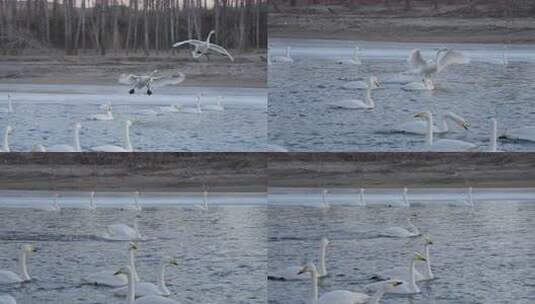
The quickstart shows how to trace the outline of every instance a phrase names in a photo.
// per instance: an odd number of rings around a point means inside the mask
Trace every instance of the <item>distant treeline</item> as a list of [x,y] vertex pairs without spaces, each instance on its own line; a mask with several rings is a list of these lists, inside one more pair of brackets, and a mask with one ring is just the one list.
[[253,48],[265,48],[267,43],[267,0],[104,0],[27,0],[23,1],[13,0],[0,0],[0,53],[13,55],[22,53],[25,49],[63,49],[66,54],[74,55],[89,51],[103,55],[111,51],[133,52],[140,51],[147,55],[164,51],[172,51],[171,45],[177,41],[189,39],[205,39],[211,29],[217,31],[211,41],[227,48],[243,50]]

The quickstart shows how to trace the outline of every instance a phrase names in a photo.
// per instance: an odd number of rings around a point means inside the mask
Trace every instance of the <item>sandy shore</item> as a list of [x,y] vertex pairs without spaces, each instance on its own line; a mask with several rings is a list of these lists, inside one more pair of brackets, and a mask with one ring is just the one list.
[[527,16],[505,19],[496,12],[492,11],[487,11],[485,7],[479,7],[479,11],[472,13],[467,12],[464,6],[451,6],[442,5],[438,11],[430,9],[429,4],[423,7],[416,7],[408,12],[400,8],[394,8],[389,11],[381,4],[375,6],[371,5],[359,6],[352,8],[341,6],[310,6],[306,8],[292,8],[281,6],[279,11],[271,11],[269,17],[269,36],[280,38],[306,38],[352,40],[406,42],[475,43],[535,43],[535,16]]
[[426,187],[465,187],[469,185],[476,187],[535,187],[535,154],[525,153],[291,153],[285,154],[272,154],[268,162],[269,186],[278,187],[328,187],[353,188],[357,187],[374,188],[397,188],[406,186],[411,188]]
[[84,191],[95,189],[99,191],[131,191],[135,189],[142,191],[168,192],[183,191],[200,191],[205,184],[214,192],[266,192],[265,166],[265,157],[258,153],[127,153],[9,153],[0,156],[0,190],[61,190]]
[[62,84],[89,84],[102,85],[111,84],[116,85],[118,77],[121,73],[145,73],[157,69],[161,71],[176,70],[185,73],[187,78],[180,86],[212,86],[266,88],[267,70],[265,59],[265,52],[253,52],[241,54],[236,54],[234,63],[223,57],[211,57],[210,61],[204,59],[199,62],[192,60],[189,52],[183,51],[174,56],[168,53],[146,57],[141,54],[129,55],[109,55],[104,57],[89,55],[70,57],[44,55],[0,56],[0,83]]

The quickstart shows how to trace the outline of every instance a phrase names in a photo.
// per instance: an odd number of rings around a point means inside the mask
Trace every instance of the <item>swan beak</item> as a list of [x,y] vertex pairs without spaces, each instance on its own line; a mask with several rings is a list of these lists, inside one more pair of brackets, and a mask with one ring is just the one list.
[[130,243],[129,246],[130,244],[129,248],[133,250],[137,250],[138,248],[138,246],[134,243]]
[[302,268],[297,274],[299,275],[304,273],[305,271],[306,273],[306,267]]
[[174,266],[178,266],[178,265],[177,261],[173,259],[173,260],[170,261],[169,264]]
[[115,276],[122,274],[123,274],[122,270],[118,270],[118,271],[114,273],[114,277]]
[[393,282],[390,284],[394,287],[398,286],[403,284],[403,282],[397,281]]
[[416,118],[420,118],[424,117],[424,114],[422,113],[418,113],[413,116]]
[[375,85],[378,87],[381,87],[381,83],[379,81],[375,81]]
[[468,130],[469,125],[467,123],[463,123],[462,126],[465,130]]

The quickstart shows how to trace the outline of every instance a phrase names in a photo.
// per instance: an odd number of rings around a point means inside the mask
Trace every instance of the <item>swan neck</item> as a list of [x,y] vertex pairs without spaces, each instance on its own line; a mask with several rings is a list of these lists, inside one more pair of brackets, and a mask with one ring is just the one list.
[[163,263],[160,268],[159,281],[159,288],[162,293],[168,295],[170,294],[170,292],[167,287],[165,281],[165,275],[166,267],[166,263]]
[[28,272],[27,265],[27,253],[24,251],[23,251],[20,256],[20,263],[22,279],[25,281],[27,281],[31,280],[31,278]]
[[139,277],[137,273],[135,265],[135,261],[134,250],[130,249],[129,252],[128,263],[131,270],[131,272],[135,281],[139,281]]
[[125,134],[126,150],[129,151],[133,151],[133,148],[130,140],[129,131],[129,124],[126,124],[125,129]]
[[361,205],[365,206],[366,204],[364,196],[364,192],[362,190],[360,193],[360,197]]
[[12,105],[12,101],[10,95],[8,95],[8,113],[10,113],[14,112]]
[[419,290],[417,285],[416,284],[416,275],[415,271],[416,265],[416,260],[412,259],[410,265],[410,271],[409,275],[410,279],[409,284],[409,288],[414,291],[415,291]]
[[426,132],[426,143],[428,146],[432,146],[433,142],[433,118],[431,113],[430,112],[426,119],[427,123]]
[[327,245],[324,243],[322,243],[320,249],[320,254],[319,258],[320,264],[319,275],[321,276],[325,276],[327,275],[326,264],[325,260],[326,254]]
[[291,58],[290,52],[290,48],[288,47],[287,46],[286,53],[286,57]]
[[491,128],[490,147],[490,152],[496,152],[497,150],[497,125],[496,121],[493,120]]
[[426,243],[425,248],[426,266],[427,278],[433,278],[433,276],[431,268],[430,252],[429,249],[430,246],[427,244]]
[[130,268],[127,274],[128,285],[127,304],[134,304],[135,302],[135,279],[133,269],[129,266],[126,268]]
[[94,198],[94,194],[92,193],[91,192],[90,201],[90,206],[91,208],[95,208]]
[[76,152],[81,152],[81,149],[79,135],[79,130],[76,126],[74,130],[74,147]]
[[214,33],[215,32],[210,32],[208,36],[207,35],[206,44],[209,45],[210,43],[211,38]]
[[403,193],[403,200],[405,205],[408,206],[410,205],[408,198],[407,192],[405,190]]
[[312,282],[312,288],[310,304],[317,304],[318,302],[318,275],[317,271],[313,271],[311,274]]
[[3,150],[6,152],[10,152],[9,141],[8,136],[9,138],[9,130],[6,128],[4,135]]
[[442,121],[441,126],[440,132],[448,132],[449,130],[449,121],[448,121],[451,117],[447,114],[446,113],[443,117]]
[[372,86],[370,85],[367,90],[366,97],[366,101],[369,106],[373,107],[375,106],[374,101],[371,96]]

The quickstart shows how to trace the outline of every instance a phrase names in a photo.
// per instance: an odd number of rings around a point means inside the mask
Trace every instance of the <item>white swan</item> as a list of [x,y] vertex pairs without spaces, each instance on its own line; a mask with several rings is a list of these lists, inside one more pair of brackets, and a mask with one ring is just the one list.
[[286,52],[284,56],[276,56],[271,58],[271,62],[278,63],[293,63],[294,61],[291,56],[291,48],[289,45],[286,49]]
[[12,296],[5,294],[0,294],[0,304],[17,304],[16,300]]
[[[398,281],[403,283],[396,287],[388,290],[387,293],[402,294],[408,295],[413,294],[417,294],[421,292],[420,288],[416,285],[416,261],[426,261],[425,257],[418,253],[416,253],[413,258],[411,258],[409,269],[409,277],[394,278],[393,280]],[[375,283],[369,284],[365,286],[365,289],[371,291],[376,290],[380,290],[385,287],[383,286],[391,281],[382,281]]]
[[217,99],[216,104],[214,105],[205,105],[204,108],[205,110],[212,111],[224,111],[224,108],[222,104],[223,97],[221,96],[220,95]]
[[106,145],[102,146],[92,147],[91,150],[95,152],[133,152],[133,148],[130,140],[129,129],[132,124],[131,120],[126,120],[125,123],[125,131],[124,135],[125,145],[124,147],[113,145]]
[[136,300],[136,283],[134,273],[131,266],[125,266],[115,273],[115,275],[127,275],[127,304],[180,304],[180,302],[161,296],[157,295],[150,295],[141,297]]
[[372,90],[377,88],[381,85],[378,81],[374,81],[368,88],[366,92],[365,100],[352,99],[350,100],[344,100],[336,102],[329,104],[332,108],[353,109],[371,109],[375,108],[375,103],[371,96]]
[[[112,271],[109,270],[99,271],[100,272],[93,273],[82,279],[82,282],[86,284],[98,285],[112,287],[120,287],[128,285],[128,278],[124,275],[117,275]],[[135,243],[130,243],[128,247],[128,264],[132,271],[134,277],[136,281],[139,281],[135,266],[135,252],[138,248]]]
[[[433,243],[430,239],[426,237],[425,240],[424,250],[426,267],[425,265],[424,271],[420,272],[416,267],[414,270],[415,279],[418,283],[418,281],[423,281],[435,279],[431,269],[431,264],[429,248]],[[410,275],[411,267],[396,267],[377,273],[373,277],[381,280],[402,279],[406,280],[410,279]]]
[[489,152],[497,152],[499,151],[497,145],[497,121],[495,118],[491,118],[491,126],[490,139]]
[[233,62],[234,60],[233,56],[224,48],[216,44],[210,42],[211,37],[215,34],[214,30],[210,31],[206,40],[202,41],[196,39],[192,39],[179,42],[173,44],[173,47],[179,47],[188,44],[194,46],[194,50],[191,52],[193,59],[197,59],[205,55],[209,60],[209,53],[217,53],[221,55],[226,56]]
[[142,208],[139,202],[140,191],[134,191],[132,194],[133,200],[133,204],[126,205],[120,208],[122,210],[129,210],[138,211],[142,211]]
[[435,89],[435,87],[432,81],[432,79],[425,77],[419,82],[411,82],[406,84],[401,87],[402,90],[409,91],[430,91]]
[[61,211],[61,207],[59,206],[58,199],[60,197],[59,193],[54,193],[53,198],[52,204],[40,205],[39,204],[36,208],[40,210],[47,211],[55,212],[59,212]]
[[[426,121],[426,144],[424,149],[428,151],[438,151],[442,152],[457,151],[472,151],[477,150],[478,146],[472,143],[467,142],[459,140],[445,139],[441,139],[433,142],[433,117],[431,111],[424,111],[426,112],[421,112],[415,115],[415,117],[422,118]],[[465,130],[467,127],[465,124]]]
[[474,206],[473,193],[473,187],[469,187],[467,193],[467,197],[466,204],[469,206]]
[[355,46],[354,51],[353,49],[353,54],[351,59],[341,59],[337,60],[337,64],[348,65],[361,65],[362,63],[358,55],[360,50],[358,46]]
[[88,118],[89,120],[106,121],[113,120],[114,118],[113,114],[112,113],[112,109],[111,105],[107,105],[109,106],[106,109],[106,113],[102,114],[97,114],[93,115]]
[[[449,121],[453,122],[457,125],[465,129],[469,128],[469,125],[464,118],[453,112],[447,110],[442,116],[442,121],[441,126],[433,125],[433,134],[443,134],[449,132],[450,128]],[[423,135],[427,134],[427,122],[422,120],[417,120],[404,123],[392,129],[392,133],[405,133]]]
[[372,76],[367,80],[369,81],[354,81],[348,82],[342,86],[343,89],[352,90],[356,90],[354,89],[361,90],[366,90],[370,88],[376,88],[380,87],[380,83],[377,77],[376,76]]
[[[77,122],[77,123],[74,124],[73,129],[73,146],[66,144],[54,145],[47,148],[43,146],[39,145],[34,146],[35,151],[36,150],[41,150],[38,152],[82,152],[81,146],[80,145],[79,132],[81,128],[81,124]],[[35,148],[37,147],[41,147],[43,148],[35,149]]]
[[[164,261],[161,263],[158,282],[158,285],[148,282],[142,282],[136,283],[135,296],[136,298],[151,295],[168,296],[172,295],[165,282],[165,272],[167,266],[178,266],[177,261],[173,258]],[[111,291],[116,296],[128,296],[128,287],[126,286],[124,287],[117,288]]]
[[327,189],[323,189],[322,192],[322,201],[319,207],[323,209],[329,209],[331,207],[328,201],[327,200],[327,194],[329,193]]
[[7,97],[7,108],[0,108],[0,112],[3,113],[13,113],[14,111],[12,103],[12,100],[10,94],[8,94]]
[[360,204],[361,206],[365,206],[367,205],[366,203],[364,193],[365,195],[365,190],[366,189],[362,188],[360,190]]
[[337,290],[328,292],[322,295],[318,299],[318,271],[313,263],[307,263],[299,272],[300,274],[305,273],[310,273],[312,281],[311,298],[310,303],[315,304],[377,304],[385,293],[386,292],[401,285],[402,281],[391,281],[386,284],[383,284],[372,297],[363,293],[354,292],[346,290]]
[[416,49],[412,50],[409,56],[408,61],[411,67],[412,68],[417,70],[422,75],[432,84],[432,78],[437,74],[450,65],[457,64],[463,64],[467,63],[466,57],[461,53],[457,51],[450,49],[444,48],[446,49],[440,49],[436,52],[436,56],[435,61],[426,61],[422,56],[420,50]]
[[417,237],[421,235],[421,234],[418,228],[411,222],[410,218],[407,219],[408,225],[410,230],[397,226],[388,228],[379,233],[379,236],[385,237],[398,238],[406,238]]
[[[303,273],[299,273],[303,266],[289,266],[280,272],[276,274],[267,276],[269,280],[290,281],[301,280],[306,279],[306,275]],[[322,238],[320,242],[320,250],[318,258],[319,260],[319,265],[318,278],[322,278],[328,276],[328,273],[326,267],[326,260],[325,262],[326,255],[326,251],[330,241],[326,238]]]
[[23,245],[21,249],[19,258],[20,268],[20,275],[8,270],[0,270],[0,284],[9,284],[25,282],[32,280],[28,272],[27,263],[27,256],[38,251],[31,245]]
[[198,208],[204,211],[208,211],[208,193],[205,189],[203,192],[203,200],[202,205],[199,205]]
[[3,143],[3,147],[4,148],[0,149],[0,152],[10,152],[9,139],[9,135],[12,133],[13,129],[12,127],[8,125],[5,129]]
[[196,105],[193,107],[186,107],[182,108],[181,112],[185,113],[196,114],[200,114],[202,113],[201,104],[201,98],[199,94],[196,97]]
[[96,209],[96,205],[94,200],[95,192],[96,191],[91,191],[90,195],[89,206],[88,204],[88,209],[94,210]]
[[107,226],[107,231],[103,233],[102,237],[105,239],[115,241],[129,241],[140,240],[144,238],[139,231],[137,221],[135,218],[133,228],[125,224],[112,224]]
[[140,89],[147,88],[146,94],[150,96],[152,93],[152,87],[159,87],[169,85],[175,85],[179,84],[186,79],[186,75],[180,72],[176,72],[172,74],[157,76],[159,72],[158,70],[154,70],[154,71],[147,75],[121,74],[119,78],[119,83],[132,86],[133,87],[129,90],[129,94],[134,94],[136,89]]
[[523,127],[507,130],[498,138],[502,139],[516,140],[523,141],[528,141],[535,142],[535,126],[527,126]]
[[403,201],[403,205],[406,207],[410,207],[410,202],[408,198],[408,189],[409,188],[405,187],[404,186],[402,195]]

